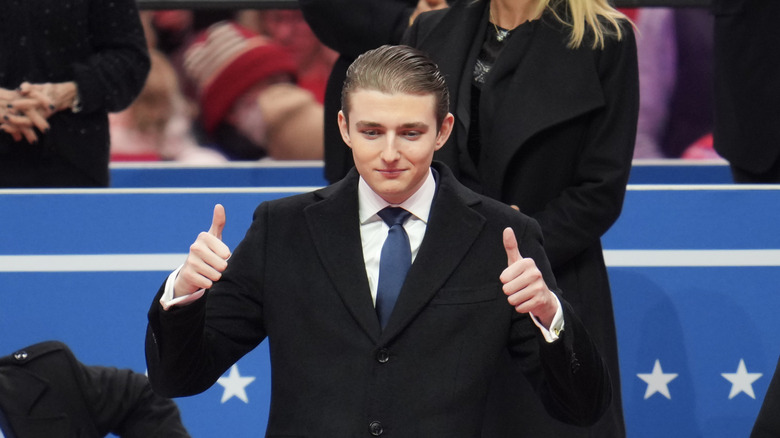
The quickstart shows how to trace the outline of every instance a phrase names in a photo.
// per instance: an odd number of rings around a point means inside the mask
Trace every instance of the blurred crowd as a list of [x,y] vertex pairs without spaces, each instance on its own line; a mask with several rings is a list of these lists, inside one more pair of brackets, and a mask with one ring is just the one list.
[[[269,10],[212,11],[171,10],[140,11],[150,51],[152,66],[146,85],[137,99],[127,110],[111,115],[111,161],[146,161],[171,160],[197,164],[213,164],[231,160],[283,159],[323,159],[323,102],[328,76],[338,55],[317,39],[299,10]],[[713,16],[704,8],[622,8],[636,25],[641,94],[635,158],[666,158],[719,159],[712,146],[713,107],[712,88]]]
[[704,8],[641,8],[635,10],[634,21],[637,27],[637,44],[640,85],[640,108],[634,158],[669,158],[714,159],[719,157],[713,148],[713,42],[714,19],[711,11]]
[[325,87],[336,53],[325,46],[314,36],[299,10],[279,10],[200,11],[184,10],[140,11],[151,59],[151,68],[145,85],[137,99],[125,111],[110,114],[111,161],[176,161],[194,164],[216,164],[230,160],[320,160],[323,155],[323,102]]

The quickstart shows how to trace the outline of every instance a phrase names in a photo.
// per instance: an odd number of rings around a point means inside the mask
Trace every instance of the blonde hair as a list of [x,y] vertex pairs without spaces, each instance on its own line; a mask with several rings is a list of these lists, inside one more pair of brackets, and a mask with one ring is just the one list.
[[609,4],[608,0],[538,0],[536,12],[536,17],[546,10],[551,12],[557,20],[570,29],[569,48],[580,48],[588,36],[592,38],[592,49],[604,48],[606,41],[609,37],[615,37],[618,41],[622,39],[624,31],[621,27],[622,22],[631,23],[630,19]]

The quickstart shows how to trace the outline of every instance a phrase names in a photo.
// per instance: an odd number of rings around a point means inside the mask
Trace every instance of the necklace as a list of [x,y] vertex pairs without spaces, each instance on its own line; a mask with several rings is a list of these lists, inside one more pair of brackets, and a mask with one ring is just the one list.
[[508,30],[501,29],[497,26],[496,21],[494,18],[492,10],[492,6],[489,6],[489,15],[490,21],[494,28],[496,33],[496,38],[498,42],[503,42],[509,34]]

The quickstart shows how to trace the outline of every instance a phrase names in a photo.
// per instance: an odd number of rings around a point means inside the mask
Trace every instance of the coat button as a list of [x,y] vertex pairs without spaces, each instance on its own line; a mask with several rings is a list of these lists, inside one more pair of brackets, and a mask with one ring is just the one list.
[[19,352],[14,353],[13,357],[17,360],[21,361],[27,359],[28,355],[29,354],[25,351],[17,351]]
[[389,361],[390,355],[389,351],[387,349],[383,348],[379,350],[378,350],[376,354],[376,360],[381,363],[386,363]]
[[374,421],[369,424],[369,430],[372,436],[378,436],[382,435],[383,431],[382,425],[380,421]]

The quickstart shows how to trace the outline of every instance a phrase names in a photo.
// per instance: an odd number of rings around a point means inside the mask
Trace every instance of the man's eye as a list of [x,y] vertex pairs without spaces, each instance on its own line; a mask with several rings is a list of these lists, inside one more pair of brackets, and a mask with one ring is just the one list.
[[416,139],[418,138],[423,134],[419,131],[408,131],[404,133],[404,136],[409,139]]
[[376,137],[379,135],[379,131],[377,130],[368,129],[366,130],[361,131],[362,134],[367,137]]

